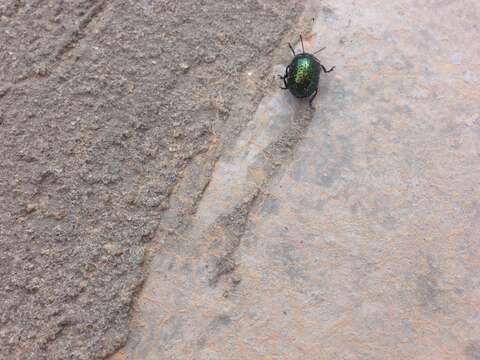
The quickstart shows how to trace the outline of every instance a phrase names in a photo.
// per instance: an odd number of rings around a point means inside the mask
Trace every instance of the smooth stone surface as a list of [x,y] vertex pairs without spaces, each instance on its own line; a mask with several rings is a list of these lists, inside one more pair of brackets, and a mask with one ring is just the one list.
[[304,44],[309,51],[327,46],[320,59],[327,66],[337,65],[333,76],[324,76],[312,121],[290,159],[273,175],[264,170],[269,160],[261,159],[269,145],[273,143],[302,103],[295,102],[289,93],[275,90],[266,95],[256,115],[235,146],[220,159],[201,202],[191,232],[185,235],[192,247],[187,251],[179,245],[162,249],[153,260],[152,271],[139,301],[132,338],[123,354],[132,359],[426,359],[480,359],[480,90],[479,83],[480,57],[479,4],[473,1],[353,1],[313,1],[308,8],[315,20],[313,34]]

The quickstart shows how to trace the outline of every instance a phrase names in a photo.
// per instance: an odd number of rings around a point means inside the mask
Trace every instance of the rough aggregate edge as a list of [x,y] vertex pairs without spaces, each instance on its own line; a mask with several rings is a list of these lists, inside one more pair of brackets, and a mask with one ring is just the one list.
[[[130,303],[130,315],[129,333],[123,344],[119,344],[118,349],[106,355],[104,359],[118,360],[127,359],[124,347],[137,325],[132,317],[139,305],[139,298],[150,269],[153,258],[156,253],[162,250],[165,242],[172,243],[182,239],[181,235],[190,229],[190,223],[198,208],[199,204],[208,188],[216,166],[224,151],[233,145],[236,138],[229,138],[230,111],[226,116],[227,120],[217,131],[212,129],[213,139],[208,149],[193,156],[181,171],[178,181],[168,196],[167,202],[179,201],[182,184],[189,179],[186,173],[197,157],[207,156],[205,169],[207,180],[196,189],[195,199],[190,209],[186,223],[179,224],[179,229],[166,228],[162,226],[161,221],[157,229],[157,233],[149,244],[145,244],[144,258],[140,268],[142,275],[142,280],[136,288]],[[242,231],[238,235],[237,244],[228,254],[224,260],[234,266],[221,273],[213,273],[209,280],[210,286],[215,286],[224,275],[233,275],[235,268],[239,265],[233,261],[236,250],[239,248],[251,211],[264,201],[267,196],[265,189],[291,160],[295,147],[301,140],[313,117],[313,111],[308,108],[303,108],[297,113],[292,122],[282,134],[280,138],[263,151],[264,159],[271,159],[263,165],[267,171],[268,175],[264,182],[241,200],[235,207],[233,211],[220,217],[209,229],[222,225],[227,226],[234,221],[241,224]],[[304,32],[309,32],[312,26],[311,19],[306,13],[306,4],[295,0],[294,4],[299,11],[287,21],[293,26],[279,35],[272,50],[267,53],[269,57],[252,67],[261,70],[259,85],[251,99],[253,108],[240,130],[244,129],[253,116],[265,93],[270,87],[279,85],[270,78],[272,65],[282,62],[287,54],[285,50],[287,42],[297,38],[299,33],[299,27]],[[169,206],[162,214],[175,211]],[[249,70],[244,68],[240,73],[244,73]],[[280,160],[284,161],[282,166],[278,165]],[[219,264],[225,263],[219,258]],[[160,240],[165,236],[167,240]],[[306,104],[299,103],[300,107]]]

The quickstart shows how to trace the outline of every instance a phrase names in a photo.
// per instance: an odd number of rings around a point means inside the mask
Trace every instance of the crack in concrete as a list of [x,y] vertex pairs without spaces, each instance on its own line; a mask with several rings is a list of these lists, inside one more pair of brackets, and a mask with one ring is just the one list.
[[246,225],[248,221],[249,215],[260,193],[260,189],[257,189],[242,203],[235,208],[231,213],[223,216],[218,222],[217,226],[224,229],[223,234],[223,246],[225,247],[225,251],[224,255],[214,257],[214,269],[208,281],[209,285],[213,287],[217,285],[219,281],[222,277],[233,273],[237,266],[237,263],[234,258],[235,254],[241,243],[241,240],[245,232]]
[[228,247],[226,254],[216,259],[215,264],[216,272],[209,278],[209,286],[216,286],[221,277],[233,273],[235,269],[238,265],[234,258],[235,253],[240,245],[250,213],[264,198],[265,191],[277,175],[289,164],[297,144],[300,142],[312,119],[312,113],[306,114],[304,110],[299,112],[298,116],[295,116],[292,125],[285,130],[277,141],[273,142],[262,154],[264,159],[269,159],[266,161],[261,160],[268,175],[264,181],[255,189],[229,214],[221,216],[217,223],[228,231],[233,227],[239,227],[236,233],[229,231],[225,237],[224,241]]

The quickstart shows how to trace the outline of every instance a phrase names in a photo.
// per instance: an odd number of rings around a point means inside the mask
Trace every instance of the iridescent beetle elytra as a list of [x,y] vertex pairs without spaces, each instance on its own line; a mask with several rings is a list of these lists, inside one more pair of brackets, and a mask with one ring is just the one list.
[[294,56],[290,64],[286,68],[284,76],[279,75],[283,81],[285,86],[281,89],[288,89],[296,98],[303,98],[310,97],[309,101],[310,107],[313,108],[312,103],[318,92],[318,85],[321,71],[328,73],[334,70],[335,66],[327,70],[314,55],[315,54],[325,49],[324,47],[313,54],[307,53],[304,50],[303,40],[300,34],[300,39],[302,47],[302,53],[296,54],[291,44],[288,44]]

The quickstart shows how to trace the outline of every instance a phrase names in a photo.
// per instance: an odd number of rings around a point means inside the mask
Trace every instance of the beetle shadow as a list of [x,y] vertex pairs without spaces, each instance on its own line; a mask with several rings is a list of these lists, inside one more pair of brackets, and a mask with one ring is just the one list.
[[[327,101],[329,106],[334,103],[338,103],[338,99],[343,97],[344,91],[341,81],[335,77],[335,71],[329,74],[321,73],[318,88],[318,93],[312,104],[314,108],[313,110],[320,110]],[[302,99],[308,106],[308,98]],[[332,103],[332,94],[335,94],[334,100]],[[337,94],[339,96],[337,99]]]

